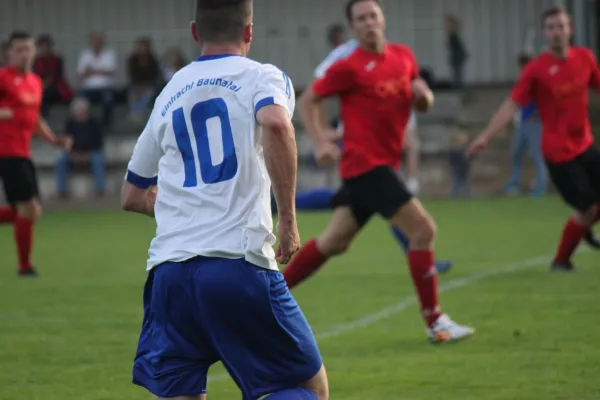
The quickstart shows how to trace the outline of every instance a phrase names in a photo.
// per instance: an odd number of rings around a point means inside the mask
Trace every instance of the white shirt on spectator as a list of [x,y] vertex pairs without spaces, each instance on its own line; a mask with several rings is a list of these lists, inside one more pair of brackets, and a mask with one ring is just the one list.
[[[87,49],[80,55],[77,71],[79,74],[83,74],[87,68],[116,71],[117,67],[116,53],[112,50],[108,49],[104,49],[98,54],[94,53],[91,49]],[[87,77],[82,80],[82,89],[96,89],[111,88],[115,85],[115,80],[113,76],[95,74]]]

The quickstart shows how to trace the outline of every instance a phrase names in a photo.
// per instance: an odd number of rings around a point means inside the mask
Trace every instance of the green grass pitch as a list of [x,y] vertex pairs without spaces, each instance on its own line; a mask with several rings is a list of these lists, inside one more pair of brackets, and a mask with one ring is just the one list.
[[[347,254],[330,262],[318,275],[293,292],[316,332],[329,374],[332,399],[429,400],[433,399],[488,400],[590,400],[600,398],[600,265],[598,255],[584,248],[574,259],[582,272],[569,275],[548,273],[548,264],[569,211],[556,198],[537,200],[430,201],[426,204],[439,224],[438,256],[455,260],[455,270],[440,278],[442,308],[459,322],[473,325],[478,333],[471,340],[451,345],[433,346],[426,341],[404,257],[384,222],[374,218]],[[42,275],[36,279],[17,279],[11,227],[0,227],[0,400],[76,400],[151,399],[151,395],[130,383],[131,365],[140,326],[142,288],[145,280],[144,261],[155,224],[150,219],[117,211],[47,213],[39,223],[36,236],[35,261]],[[242,397],[219,364],[210,370],[209,399],[228,400]],[[299,214],[301,235],[304,241],[319,233],[328,221],[328,214]]]

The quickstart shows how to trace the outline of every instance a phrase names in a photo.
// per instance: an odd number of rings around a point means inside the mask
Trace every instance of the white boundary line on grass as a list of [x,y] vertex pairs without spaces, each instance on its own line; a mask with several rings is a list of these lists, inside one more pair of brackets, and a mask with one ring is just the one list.
[[[335,337],[367,327],[403,311],[418,302],[414,295],[405,297],[399,302],[392,306],[384,308],[377,312],[365,315],[353,321],[336,325],[327,330],[316,334],[317,340],[323,340]],[[467,286],[475,282],[496,276],[533,268],[542,264],[551,262],[552,258],[547,256],[542,256],[538,257],[530,258],[517,262],[508,264],[501,268],[473,274],[460,278],[453,279],[439,287],[439,293],[444,293],[459,288]],[[226,372],[208,376],[208,382],[219,381],[230,377]],[[584,248],[579,252],[584,252],[588,250]]]
[[[317,340],[323,340],[335,337],[356,331],[365,327],[371,326],[382,320],[390,317],[403,311],[417,303],[417,298],[413,295],[404,298],[394,305],[384,308],[377,312],[365,315],[352,321],[335,325],[327,330],[316,334]],[[476,282],[500,275],[508,274],[533,268],[542,264],[548,264],[553,259],[548,256],[539,256],[507,264],[503,267],[478,273],[468,275],[461,278],[453,279],[439,287],[439,293],[444,293],[455,289],[464,287]],[[32,322],[48,322],[69,323],[75,321],[70,319],[46,317],[31,317],[9,314],[0,314],[0,320],[18,320]],[[230,376],[226,373],[220,373],[208,376],[208,382],[220,381]],[[579,253],[584,253],[590,250],[587,248],[580,248]],[[114,321],[105,321],[91,320],[94,322],[116,322]]]

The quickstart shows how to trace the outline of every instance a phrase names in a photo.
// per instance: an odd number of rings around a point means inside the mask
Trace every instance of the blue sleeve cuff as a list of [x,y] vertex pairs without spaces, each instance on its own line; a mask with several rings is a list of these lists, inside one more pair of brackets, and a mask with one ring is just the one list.
[[262,108],[266,106],[275,104],[275,100],[274,97],[267,97],[257,102],[255,106],[255,116],[257,115],[258,111]]
[[138,188],[143,189],[148,189],[149,187],[157,185],[157,177],[148,178],[140,176],[129,170],[128,169],[126,178],[127,182]]

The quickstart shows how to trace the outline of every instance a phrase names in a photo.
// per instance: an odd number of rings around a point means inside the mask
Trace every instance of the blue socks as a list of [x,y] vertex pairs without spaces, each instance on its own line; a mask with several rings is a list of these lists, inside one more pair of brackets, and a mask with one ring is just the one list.
[[291,389],[283,391],[267,396],[264,400],[318,400],[317,395],[313,392],[307,389],[303,388],[294,388],[296,389]]
[[393,234],[397,241],[399,242],[405,253],[407,253],[409,249],[409,240],[407,236],[401,231],[399,229],[392,225],[391,228]]
[[298,193],[296,195],[296,208],[299,210],[309,211],[312,210],[330,210],[332,207],[332,201],[335,191],[329,188],[322,188],[318,189],[314,189],[309,191]]

